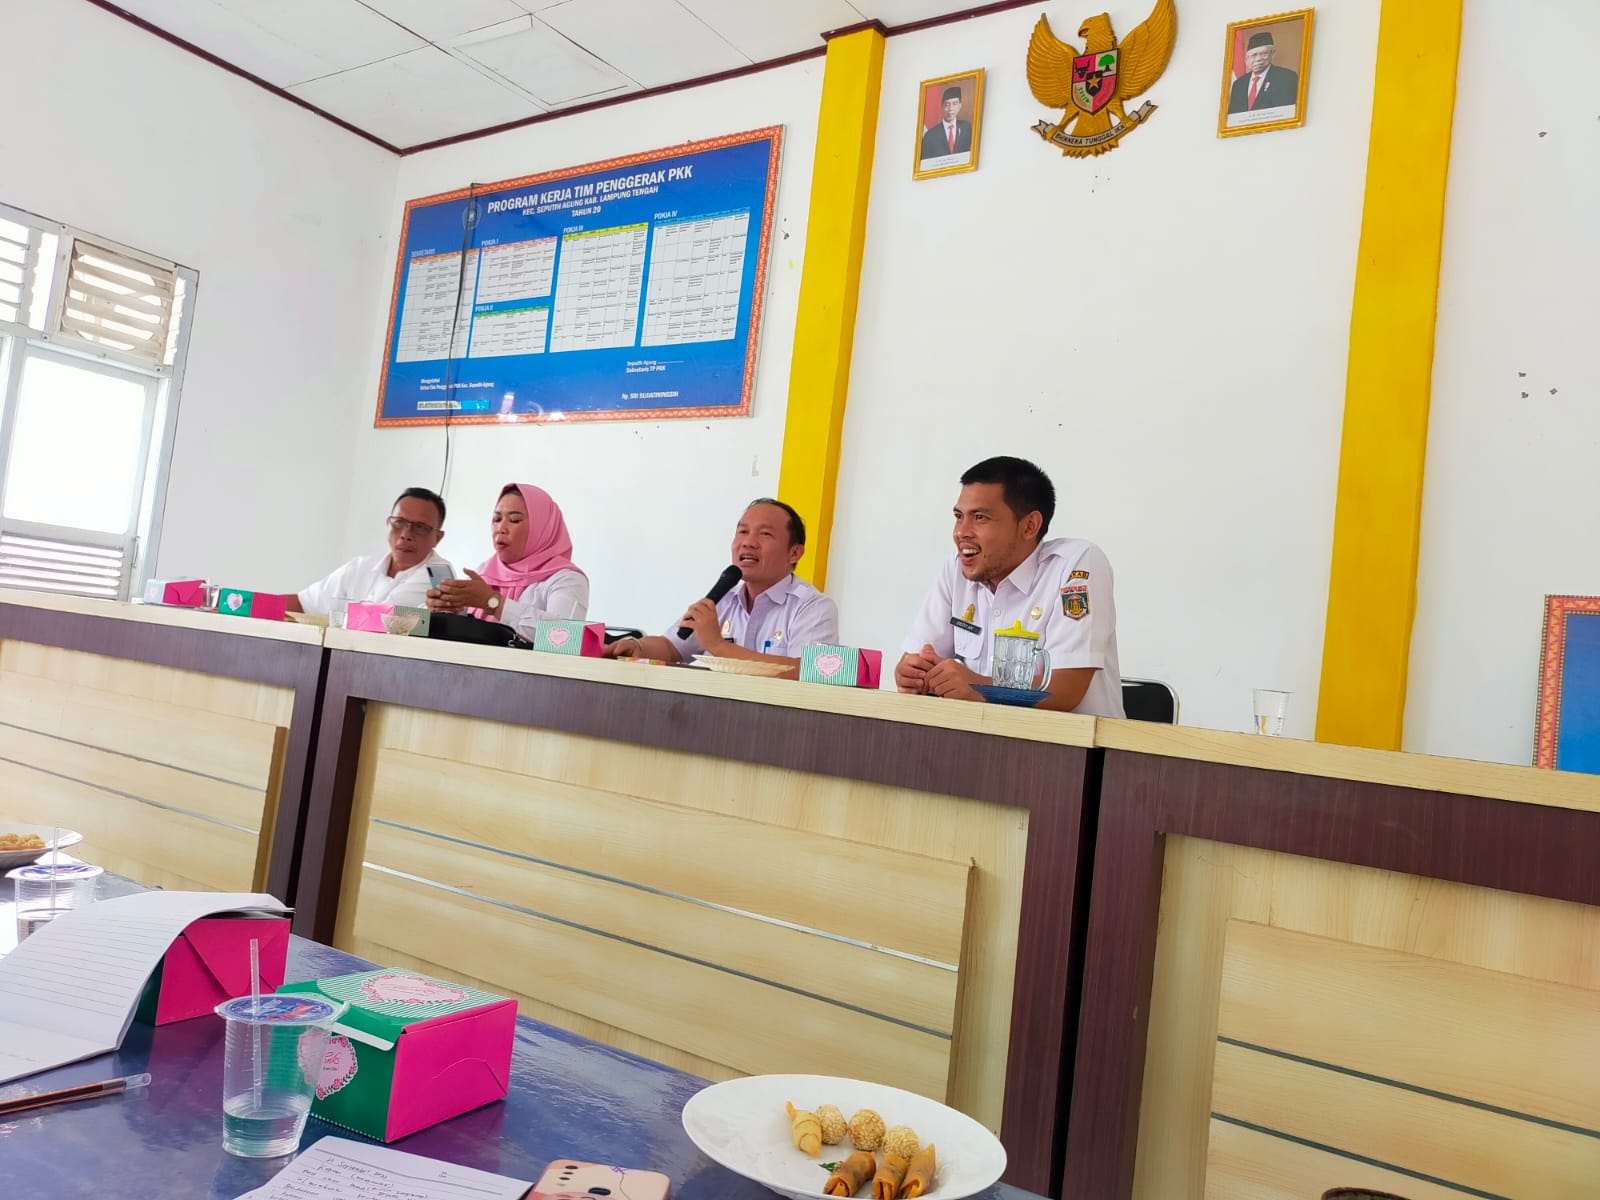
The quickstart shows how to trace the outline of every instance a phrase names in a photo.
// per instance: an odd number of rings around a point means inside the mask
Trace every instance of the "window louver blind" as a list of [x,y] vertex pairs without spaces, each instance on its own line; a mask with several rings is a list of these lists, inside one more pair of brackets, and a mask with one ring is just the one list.
[[29,263],[29,231],[8,222],[0,222],[0,321],[22,323],[26,321],[25,298],[27,292],[26,275]]
[[73,241],[58,330],[64,341],[81,340],[146,367],[160,368],[167,364],[175,304],[176,282],[172,271],[76,237]]
[[34,537],[0,530],[0,587],[36,590],[116,600],[122,596],[128,562],[122,545],[99,545]]

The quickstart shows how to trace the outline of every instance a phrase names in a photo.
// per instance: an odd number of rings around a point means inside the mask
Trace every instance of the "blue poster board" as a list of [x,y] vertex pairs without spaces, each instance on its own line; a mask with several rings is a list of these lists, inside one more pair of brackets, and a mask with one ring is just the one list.
[[376,426],[747,415],[750,407],[782,128],[772,127],[588,165],[408,201],[400,241],[376,417]]
[[1536,728],[1534,766],[1600,774],[1600,597],[1547,595]]

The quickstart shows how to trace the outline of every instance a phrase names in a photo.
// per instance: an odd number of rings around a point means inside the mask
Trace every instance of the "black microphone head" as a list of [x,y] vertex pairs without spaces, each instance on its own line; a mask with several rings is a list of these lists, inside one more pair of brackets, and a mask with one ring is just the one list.
[[[706,598],[714,604],[719,602],[742,580],[742,571],[735,565],[730,565],[722,571],[717,580],[707,594]],[[688,626],[679,626],[678,633],[679,638],[688,638],[692,631]]]
[[728,594],[742,579],[742,571],[737,565],[730,565],[724,569],[707,595],[707,599],[714,603],[718,602]]

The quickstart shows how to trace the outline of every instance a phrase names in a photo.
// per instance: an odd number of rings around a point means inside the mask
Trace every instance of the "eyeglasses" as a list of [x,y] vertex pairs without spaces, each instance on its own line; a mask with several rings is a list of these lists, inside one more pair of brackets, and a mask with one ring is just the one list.
[[409,531],[419,537],[426,537],[436,532],[436,527],[425,523],[409,521],[397,516],[390,516],[387,521],[388,526],[397,533],[403,534]]

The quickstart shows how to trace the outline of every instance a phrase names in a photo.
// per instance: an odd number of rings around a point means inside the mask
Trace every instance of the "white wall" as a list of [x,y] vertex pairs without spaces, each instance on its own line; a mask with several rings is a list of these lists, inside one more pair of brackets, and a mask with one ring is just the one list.
[[[452,428],[448,536],[440,550],[458,565],[479,565],[489,554],[488,520],[498,491],[509,481],[542,485],[561,503],[574,539],[576,560],[591,577],[592,617],[662,629],[708,587],[726,561],[734,526],[747,501],[777,488],[823,66],[820,59],[544,123],[402,159],[385,226],[392,247],[406,201],[473,182],[490,182],[773,124],[784,126],[769,272],[751,417],[705,421],[601,422]],[[345,552],[381,546],[383,520],[396,493],[410,484],[438,488],[444,459],[445,430],[372,428],[383,332],[379,327],[361,349],[366,378],[353,410],[355,451]],[[371,312],[386,312],[394,271],[393,251],[373,274],[365,302]]]
[[[1379,0],[1319,6],[1306,127],[1221,140],[1215,137],[1226,23],[1242,12],[1223,0],[1187,0],[1171,66],[1147,96],[1159,110],[1108,156],[1066,160],[1029,129],[1049,113],[1030,96],[1022,67],[1038,6],[889,39],[829,586],[839,602],[845,640],[896,651],[916,605],[950,546],[948,516],[961,470],[993,452],[1031,456],[1053,476],[1060,498],[1054,530],[1099,542],[1114,566],[1123,673],[1164,678],[1178,689],[1184,723],[1236,729],[1248,726],[1252,686],[1293,689],[1287,733],[1311,736],[1320,663],[1352,292],[1371,109],[1366,90],[1341,85],[1339,65],[1372,59]],[[982,66],[988,71],[978,171],[920,182],[910,179],[919,80]],[[1151,6],[1137,2],[1112,13],[1120,37],[1145,16]],[[1057,35],[1072,39],[1079,10],[1050,6]]]
[[[1422,543],[1404,743],[1408,750],[1517,763],[1531,761],[1544,594],[1600,594],[1600,562],[1592,521],[1600,506],[1600,365],[1595,323],[1600,307],[1600,178],[1600,107],[1587,80],[1600,38],[1600,7],[1557,0],[1468,0],[1465,11],[1449,178],[1422,525]],[[1514,101],[1505,96],[1504,33],[1511,24],[1538,31],[1539,70],[1519,74]]]
[[285,588],[320,574],[341,553],[351,406],[362,395],[381,306],[373,300],[372,277],[383,259],[395,157],[80,0],[0,0],[9,112],[0,125],[0,200],[197,269],[199,284],[157,571],[199,573],[226,582]]

